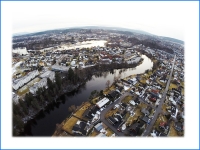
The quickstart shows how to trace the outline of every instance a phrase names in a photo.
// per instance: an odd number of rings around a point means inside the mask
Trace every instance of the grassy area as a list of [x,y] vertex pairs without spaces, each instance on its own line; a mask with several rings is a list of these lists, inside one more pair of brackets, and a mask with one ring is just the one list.
[[144,103],[140,103],[138,106],[139,109],[146,108],[148,106]]
[[107,95],[108,94],[112,91],[115,90],[115,86],[113,84],[111,87],[107,88],[102,92]]
[[171,122],[170,127],[169,136],[176,137],[178,136],[177,132],[174,128],[174,122]]
[[156,110],[152,109],[150,115],[148,116],[153,116],[153,115],[155,111]]
[[27,86],[23,86],[25,87],[20,88],[17,93],[17,95],[21,96],[29,92],[29,88]]
[[33,86],[34,84],[35,83],[40,81],[40,78],[36,78],[34,79],[28,83],[18,90],[17,94],[20,96],[21,96],[29,92],[29,87]]
[[130,103],[128,102],[134,98],[131,96],[127,96],[121,101],[124,103]]
[[64,131],[60,132],[60,133],[56,131],[55,131],[53,135],[51,136],[54,137],[69,137],[72,136],[68,134]]
[[152,59],[153,63],[156,63],[158,61],[156,59]]
[[115,114],[118,110],[118,108],[117,108],[114,110],[112,109],[107,112],[105,116],[105,118],[107,118]]
[[154,73],[151,71],[149,71],[148,74],[150,76]]
[[137,76],[135,74],[133,75],[128,76],[131,78],[135,78]]
[[[136,118],[133,116],[129,116],[129,117],[126,122],[126,125],[129,125],[127,124],[131,125]],[[134,118],[135,118],[135,119],[134,120]]]
[[40,78],[36,78],[34,79],[27,84],[29,87],[33,86],[35,83],[40,81]]
[[134,122],[132,121],[136,121],[139,116],[142,116],[141,110],[142,108],[146,108],[148,106],[146,104],[142,103],[140,103],[137,108],[136,108],[134,112],[136,114],[133,116],[129,116],[126,122],[126,126],[127,125],[129,124],[130,125]]
[[82,119],[82,116],[85,111],[86,110],[92,105],[88,102],[85,102],[81,108],[76,111],[73,115],[77,117]]
[[93,130],[90,134],[89,136],[94,137],[98,135],[99,133],[95,130]]
[[181,82],[181,86],[185,87],[184,86],[184,82]]
[[92,105],[93,104],[95,104],[99,101],[99,97],[97,97],[91,100]]
[[139,86],[139,82],[138,82],[133,86],[138,87]]
[[126,113],[125,118],[124,116],[124,120],[128,120],[129,116],[130,118],[130,113]]
[[106,131],[107,132],[106,135],[107,136],[109,137],[114,133],[111,129],[107,128]]
[[181,92],[182,92],[183,96],[184,94],[184,87]]
[[162,110],[165,114],[166,113],[166,109],[167,105],[164,103],[162,106]]
[[68,132],[68,133],[72,134],[72,130],[73,126],[77,123],[78,119],[72,116],[69,120],[67,120],[65,124],[64,124],[62,128],[63,130]]
[[171,90],[173,88],[177,88],[177,85],[176,85],[172,83],[170,83],[169,89]]
[[149,78],[149,75],[145,73],[146,74],[142,75],[142,77],[145,81],[146,80]]
[[144,84],[146,84],[146,79],[141,79],[140,82]]
[[163,122],[167,122],[167,118],[163,115],[160,114],[155,123],[153,126],[153,129],[157,128],[158,129],[160,123]]
[[159,81],[159,79],[156,80],[157,82],[158,83],[165,87],[166,85],[166,83],[163,83]]

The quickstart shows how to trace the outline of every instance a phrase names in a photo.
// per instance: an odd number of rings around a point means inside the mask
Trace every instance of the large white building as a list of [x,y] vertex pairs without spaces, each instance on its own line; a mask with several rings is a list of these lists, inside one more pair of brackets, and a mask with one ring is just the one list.
[[42,78],[39,82],[35,83],[31,88],[30,86],[29,91],[33,94],[35,94],[38,89],[39,88],[43,87],[48,88],[47,85],[47,78],[48,78],[52,81],[56,80],[55,79],[55,72],[51,71],[47,71],[39,76],[41,77],[39,78]]
[[13,88],[13,89],[17,90],[25,84],[29,82],[29,81],[33,79],[39,74],[38,70],[36,70],[31,72],[30,72],[25,76],[21,78],[14,81],[13,82],[13,86],[12,84]]
[[103,99],[96,103],[96,106],[100,108],[102,107],[109,102],[109,99],[105,97]]
[[45,86],[47,89],[47,78],[44,78],[40,80],[40,81],[36,83],[31,87],[29,89],[32,94],[35,94],[39,87],[40,88]]
[[55,77],[55,72],[51,71],[47,71],[39,76],[41,77],[39,78],[48,78],[52,81],[54,81]]
[[141,57],[139,57],[135,56],[137,57],[132,57],[132,58],[127,60],[127,62],[128,64],[137,63],[141,60]]
[[62,66],[58,65],[53,65],[52,67],[52,71],[59,71],[64,72],[68,71],[69,67]]

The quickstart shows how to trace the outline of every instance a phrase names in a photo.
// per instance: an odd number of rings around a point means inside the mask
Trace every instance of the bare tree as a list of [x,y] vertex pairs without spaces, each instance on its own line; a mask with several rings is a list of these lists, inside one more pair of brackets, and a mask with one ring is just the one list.
[[106,88],[110,89],[109,88],[110,84],[110,80],[107,80],[106,84]]

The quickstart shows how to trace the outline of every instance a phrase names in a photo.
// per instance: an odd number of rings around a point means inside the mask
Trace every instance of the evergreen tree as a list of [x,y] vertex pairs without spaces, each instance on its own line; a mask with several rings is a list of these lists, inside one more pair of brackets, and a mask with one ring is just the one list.
[[68,71],[68,78],[71,82],[73,80],[74,76],[74,72],[71,67],[70,67]]
[[47,85],[50,90],[54,89],[53,88],[53,83],[48,77],[47,80]]
[[21,117],[18,115],[13,114],[13,126],[21,130],[24,126],[24,124]]
[[61,87],[61,83],[62,81],[60,76],[57,72],[55,75],[55,79],[57,86],[58,84],[59,90]]
[[34,98],[32,102],[31,103],[32,107],[36,109],[37,110],[41,109],[40,108],[38,101]]
[[25,115],[26,114],[27,116],[28,113],[28,109],[24,101],[20,100],[19,99],[19,103]]
[[13,128],[13,136],[18,136],[19,134],[19,130],[18,130],[15,128]]
[[43,96],[44,95],[40,95],[40,101],[42,105],[43,106],[45,102],[45,100]]
[[19,115],[20,113],[20,109],[19,105],[13,102],[13,112],[15,115]]

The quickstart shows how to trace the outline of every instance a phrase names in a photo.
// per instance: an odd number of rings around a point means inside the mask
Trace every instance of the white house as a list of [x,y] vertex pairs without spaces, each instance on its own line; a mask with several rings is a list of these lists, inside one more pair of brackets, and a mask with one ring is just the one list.
[[43,78],[43,79],[36,83],[31,87],[29,89],[32,94],[35,94],[39,87],[40,88],[46,86],[47,86],[47,78]]
[[103,99],[96,103],[96,107],[97,105],[100,109],[102,107],[109,102],[109,99],[105,97]]
[[51,71],[47,71],[39,76],[41,77],[39,78],[48,78],[52,81],[54,81],[55,77],[55,72]]
[[15,90],[17,90],[25,84],[27,83],[34,78],[39,74],[38,70],[36,70],[31,72],[30,72],[25,76],[21,78],[14,81],[13,80],[13,85],[12,85]]

